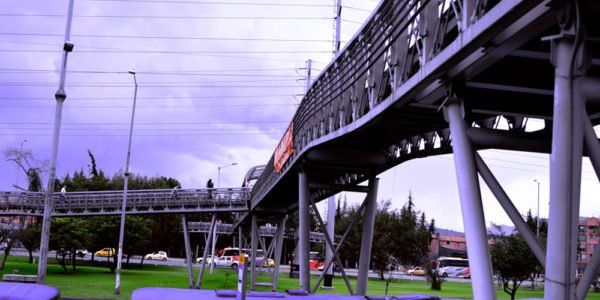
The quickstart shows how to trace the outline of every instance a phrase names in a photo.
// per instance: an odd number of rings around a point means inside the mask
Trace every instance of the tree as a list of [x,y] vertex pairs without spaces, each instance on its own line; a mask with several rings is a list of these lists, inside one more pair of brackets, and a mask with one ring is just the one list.
[[18,239],[28,252],[29,256],[29,263],[32,264],[33,262],[33,251],[39,247],[41,235],[41,229],[39,223],[34,218],[32,223],[19,233]]
[[371,254],[371,263],[374,270],[378,272],[381,280],[385,280],[384,273],[388,270],[394,259],[391,254],[394,246],[394,240],[397,233],[393,231],[395,219],[394,213],[390,211],[391,201],[388,200],[379,204],[376,214]]
[[87,150],[87,151],[90,158],[90,172],[92,177],[100,176],[97,170],[96,162],[95,158],[90,149]]
[[530,275],[536,271],[537,260],[523,239],[518,235],[500,235],[494,242],[491,248],[491,257],[493,266],[498,276],[502,283],[503,289],[506,293],[510,295],[511,299],[515,299],[515,295],[522,282],[530,277]]
[[65,271],[67,271],[66,262],[67,264],[66,258],[68,255],[71,260],[72,270],[76,272],[76,253],[78,249],[81,249],[88,245],[91,238],[91,236],[85,225],[85,220],[78,218],[53,218],[51,226],[53,230],[52,234],[50,236],[49,248],[56,251],[56,258]]
[[11,249],[15,242],[19,232],[14,223],[10,223],[6,224],[0,224],[0,244],[7,244],[3,251],[3,256],[0,262],[0,270],[3,270],[6,261],[9,255]]
[[41,174],[47,170],[48,166],[48,161],[37,159],[31,150],[24,149],[20,149],[13,147],[9,147],[4,150],[3,153],[6,160],[14,162],[18,167],[21,170],[27,175],[28,181],[28,188],[26,189],[15,184],[14,187],[21,190],[25,190],[37,192],[43,191],[41,179]]

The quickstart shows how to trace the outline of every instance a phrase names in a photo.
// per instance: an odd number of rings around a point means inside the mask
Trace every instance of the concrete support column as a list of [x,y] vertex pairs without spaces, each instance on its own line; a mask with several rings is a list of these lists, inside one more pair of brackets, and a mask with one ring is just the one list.
[[193,283],[194,277],[192,263],[191,247],[190,242],[190,238],[187,224],[186,215],[182,213],[182,226],[184,238],[185,251],[188,274],[189,287],[193,289],[194,281]]
[[364,218],[360,253],[356,295],[366,295],[367,291],[368,274],[369,270],[371,254],[371,249],[373,237],[375,218],[377,210],[377,202],[378,178],[372,177],[369,181],[369,193],[365,200],[366,204]]
[[573,39],[569,37],[561,37],[552,41],[553,51],[552,56],[555,67],[554,106],[552,142],[552,149],[550,157],[550,205],[548,225],[547,258],[544,295],[546,299],[576,299],[576,267],[581,174],[583,147],[583,124],[581,120],[584,103],[579,90],[572,87],[578,85],[579,78],[572,76],[571,58],[573,53]]
[[310,230],[310,221],[309,204],[310,206],[308,180],[307,175],[305,171],[300,171],[298,175],[299,181],[299,206],[298,213],[299,213],[298,220],[299,224],[298,233],[298,245],[299,277],[300,289],[310,291],[310,242],[309,238]]
[[473,147],[467,135],[467,125],[464,119],[464,113],[462,103],[455,99],[449,99],[444,111],[444,115],[450,126],[452,144],[463,221],[472,280],[473,299],[496,299],[496,292],[492,278],[493,274],[487,240],[487,232],[482,203]]

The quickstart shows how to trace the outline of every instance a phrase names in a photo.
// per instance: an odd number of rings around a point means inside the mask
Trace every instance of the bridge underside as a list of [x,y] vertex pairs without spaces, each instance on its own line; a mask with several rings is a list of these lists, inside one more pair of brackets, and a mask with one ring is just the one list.
[[[450,92],[458,95],[464,102],[467,123],[471,125],[469,134],[476,149],[499,149],[550,153],[553,115],[554,66],[551,61],[551,42],[542,39],[560,32],[556,12],[547,7],[547,2],[529,1],[538,5],[528,9],[522,8],[511,11],[510,21],[498,22],[489,28],[483,35],[472,38],[478,42],[457,50],[443,58],[445,50],[431,61],[441,58],[445,62],[426,74],[418,73],[405,84],[417,77],[421,80],[411,89],[398,89],[361,118],[350,124],[315,140],[305,146],[278,178],[275,184],[260,198],[258,193],[254,193],[251,209],[263,219],[278,218],[278,214],[286,214],[297,209],[298,201],[298,173],[300,169],[306,170],[312,186],[310,196],[313,201],[320,201],[340,191],[351,190],[374,174],[378,174],[408,160],[436,155],[451,153],[450,131],[441,109]],[[600,76],[600,46],[591,43],[592,65],[587,74],[591,76]],[[600,102],[588,102],[587,110],[594,125],[600,124]],[[588,36],[600,36],[600,23],[597,18],[589,18]],[[532,123],[531,119],[537,119],[539,123],[546,122],[543,129],[530,132],[526,125]],[[590,12],[597,16],[600,12],[598,3],[591,3]],[[498,128],[501,116],[510,124],[510,128]]]
[[[600,250],[587,268],[579,285],[575,281],[575,274],[582,156],[588,156],[600,178],[600,143],[593,127],[600,124],[600,3],[596,1],[523,1],[513,0],[387,1],[383,0],[346,49],[321,74],[306,94],[290,126],[292,142],[285,136],[252,191],[251,211],[240,218],[237,224],[247,224],[249,217],[274,221],[298,209],[301,257],[310,250],[307,245],[310,211],[315,203],[341,191],[365,192],[363,232],[359,265],[368,265],[376,205],[377,175],[408,160],[453,153],[473,282],[473,298],[478,299],[495,299],[495,293],[478,176],[482,176],[546,271],[545,295],[549,299],[583,299],[590,283],[600,264]],[[545,153],[550,153],[550,206],[548,244],[545,251],[477,152],[486,148]],[[300,287],[308,290],[310,283],[308,270],[301,258]],[[366,294],[366,278],[357,278],[357,295]],[[332,242],[328,241],[330,248],[336,253]],[[546,265],[546,257],[553,258]]]

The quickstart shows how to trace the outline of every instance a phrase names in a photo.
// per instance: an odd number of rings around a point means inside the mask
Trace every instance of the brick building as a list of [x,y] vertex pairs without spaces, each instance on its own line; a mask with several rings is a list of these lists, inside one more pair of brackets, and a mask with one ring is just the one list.
[[578,234],[578,251],[577,262],[578,270],[579,274],[583,273],[587,265],[591,260],[594,249],[597,247],[600,239],[600,220],[595,217],[581,217],[579,221]]

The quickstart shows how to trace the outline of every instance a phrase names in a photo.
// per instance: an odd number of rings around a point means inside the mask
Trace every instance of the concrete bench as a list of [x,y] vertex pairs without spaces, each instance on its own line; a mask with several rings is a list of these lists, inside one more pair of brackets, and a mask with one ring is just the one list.
[[11,274],[4,274],[3,277],[3,281],[6,282],[13,282],[32,283],[36,283],[37,281],[37,276],[35,275],[31,275]]
[[0,299],[23,300],[55,300],[60,299],[60,295],[57,288],[45,285],[32,283],[3,282],[0,282]]

